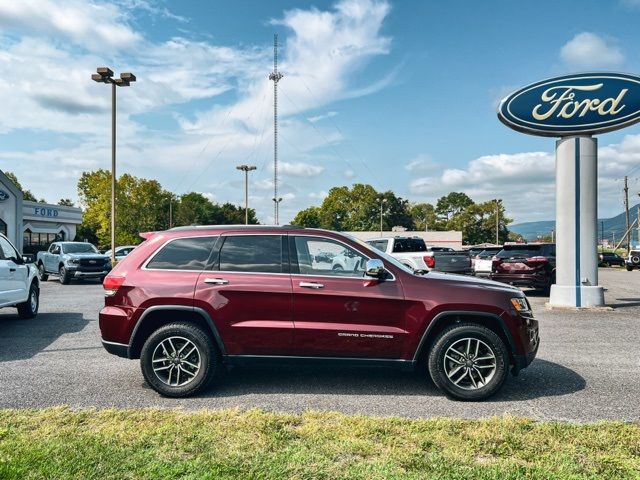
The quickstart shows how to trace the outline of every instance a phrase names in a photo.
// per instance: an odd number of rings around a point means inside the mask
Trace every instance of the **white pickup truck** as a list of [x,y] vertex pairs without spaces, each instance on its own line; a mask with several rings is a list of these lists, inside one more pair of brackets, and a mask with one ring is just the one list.
[[38,311],[39,303],[39,284],[37,276],[37,270],[33,264],[27,264],[5,235],[0,234],[0,308],[9,307],[16,307],[20,318],[27,319],[35,317]]
[[459,252],[447,247],[427,246],[422,238],[418,237],[405,237],[398,236],[394,237],[384,237],[367,240],[368,244],[377,249],[392,256],[404,264],[415,270],[420,270],[429,271],[433,270],[452,273],[468,274],[472,272],[470,258],[467,252]]

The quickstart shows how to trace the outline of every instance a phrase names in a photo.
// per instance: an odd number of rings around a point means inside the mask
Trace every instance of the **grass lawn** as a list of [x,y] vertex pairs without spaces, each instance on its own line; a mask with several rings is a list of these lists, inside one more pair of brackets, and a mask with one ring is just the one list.
[[640,478],[640,424],[613,423],[579,424],[534,421],[509,417],[473,421],[444,419],[412,420],[311,412],[299,415],[237,410],[203,411],[194,413],[153,410],[95,410],[73,411],[64,407],[40,410],[0,410],[0,479],[142,479],[146,478],[239,479],[308,479],[359,478],[518,479],[523,478],[556,479],[590,478],[599,479]]

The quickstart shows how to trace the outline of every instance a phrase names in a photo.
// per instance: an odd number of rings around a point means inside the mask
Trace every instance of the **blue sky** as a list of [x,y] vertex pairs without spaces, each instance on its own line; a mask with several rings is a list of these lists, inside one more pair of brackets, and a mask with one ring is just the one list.
[[[452,190],[464,191],[478,202],[502,196],[509,214],[518,222],[554,218],[554,139],[531,137],[507,129],[495,117],[498,100],[515,88],[540,79],[569,72],[610,70],[639,73],[640,0],[508,1],[344,0],[338,1],[164,1],[142,0],[110,2],[32,0],[21,2],[0,2],[0,76],[0,169],[14,171],[24,185],[52,203],[63,197],[76,198],[76,181],[83,170],[110,167],[109,89],[89,80],[97,65],[137,73],[138,83],[118,91],[119,171],[155,179],[177,194],[195,190],[217,201],[243,202],[243,182],[235,165],[248,162],[259,167],[251,176],[251,202],[263,222],[272,222],[272,84],[267,77],[272,67],[272,33],[279,33],[281,64],[280,101],[281,221],[289,221],[299,209],[319,203],[332,186],[364,182],[415,201],[433,201]],[[600,217],[615,215],[622,210],[621,178],[640,163],[640,125],[600,136]],[[632,194],[640,189],[640,170],[631,175]]]

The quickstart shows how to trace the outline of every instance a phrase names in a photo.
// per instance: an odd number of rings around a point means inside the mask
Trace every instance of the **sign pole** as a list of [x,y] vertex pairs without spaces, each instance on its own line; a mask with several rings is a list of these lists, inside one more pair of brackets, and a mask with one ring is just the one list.
[[597,235],[597,139],[587,136],[564,137],[556,142],[556,283],[552,285],[549,303],[552,306],[591,307],[604,305],[604,292],[602,287],[598,286]]

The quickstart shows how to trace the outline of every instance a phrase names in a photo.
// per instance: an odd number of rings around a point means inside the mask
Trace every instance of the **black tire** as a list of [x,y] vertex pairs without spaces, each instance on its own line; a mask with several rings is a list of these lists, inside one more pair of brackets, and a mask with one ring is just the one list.
[[344,271],[344,268],[340,265],[336,265],[334,266],[333,266],[332,270],[337,271]]
[[17,304],[17,309],[19,318],[24,319],[30,319],[36,317],[38,312],[39,304],[39,289],[35,282],[32,282],[30,287],[29,294],[27,301],[18,305]]
[[[153,332],[145,342],[141,351],[140,362],[143,375],[148,385],[161,395],[169,397],[187,397],[195,394],[206,388],[213,378],[218,365],[218,359],[217,350],[210,336],[199,327],[193,324],[181,322],[166,325]],[[197,353],[200,357],[199,368],[193,378],[183,385],[169,385],[158,376],[153,368],[153,355],[157,348],[161,348],[161,342],[173,337],[179,337],[187,340],[197,347]],[[170,366],[172,362],[168,361],[166,365]],[[168,380],[171,382],[171,375]]]
[[59,280],[61,284],[66,285],[70,283],[70,278],[69,274],[64,266],[62,264],[59,269]]
[[[509,359],[505,344],[498,335],[486,327],[472,323],[459,323],[446,328],[442,331],[433,344],[428,356],[429,374],[435,385],[451,398],[466,401],[476,401],[486,399],[498,391],[504,383],[508,375]],[[445,355],[450,347],[460,340],[468,338],[480,340],[490,349],[495,357],[495,370],[486,384],[473,389],[466,389],[457,385],[447,375],[445,368]],[[476,380],[471,376],[475,386]]]
[[633,269],[633,267],[632,266],[628,266],[627,264],[626,269],[628,271],[632,271]]
[[44,266],[41,262],[38,266],[38,277],[41,282],[46,282],[48,279],[48,274],[46,274],[44,267]]

